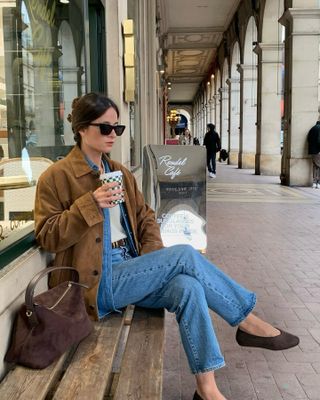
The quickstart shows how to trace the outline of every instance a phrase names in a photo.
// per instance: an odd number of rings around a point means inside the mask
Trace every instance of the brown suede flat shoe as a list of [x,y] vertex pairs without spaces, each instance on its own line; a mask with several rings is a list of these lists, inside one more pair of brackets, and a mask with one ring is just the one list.
[[194,394],[193,400],[203,400],[197,392],[196,390]]
[[256,347],[263,348],[271,350],[283,350],[291,348],[297,346],[299,343],[299,338],[296,336],[277,328],[280,332],[280,334],[274,337],[265,337],[257,336],[247,333],[243,331],[238,328],[236,335],[236,339],[237,343],[241,346]]

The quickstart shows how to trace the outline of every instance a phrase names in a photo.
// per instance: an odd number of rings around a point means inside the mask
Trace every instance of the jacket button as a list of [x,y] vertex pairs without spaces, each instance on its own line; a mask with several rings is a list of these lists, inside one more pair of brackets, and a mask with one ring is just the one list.
[[95,243],[100,243],[101,242],[101,238],[99,237],[97,237],[95,241],[97,242]]
[[99,275],[99,271],[98,270],[94,270],[93,269],[92,274],[95,276]]
[[89,305],[89,308],[92,310],[96,309],[95,308],[95,306],[93,305]]

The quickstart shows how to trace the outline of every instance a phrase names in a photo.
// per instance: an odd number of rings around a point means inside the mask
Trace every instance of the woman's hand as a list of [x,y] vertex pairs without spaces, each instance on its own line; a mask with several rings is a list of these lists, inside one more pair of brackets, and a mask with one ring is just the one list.
[[117,204],[112,203],[113,201],[122,199],[124,194],[124,190],[122,189],[114,189],[114,188],[119,186],[119,182],[112,182],[110,183],[106,183],[93,192],[93,196],[97,204],[102,208],[111,208],[115,206]]

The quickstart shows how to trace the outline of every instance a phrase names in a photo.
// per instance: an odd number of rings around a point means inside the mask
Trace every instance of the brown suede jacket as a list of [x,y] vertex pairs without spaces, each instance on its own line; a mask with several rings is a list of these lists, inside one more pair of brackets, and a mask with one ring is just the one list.
[[[80,275],[80,282],[87,284],[90,288],[84,292],[88,312],[94,319],[98,319],[97,308],[97,294],[102,271],[103,237],[103,215],[102,211],[94,200],[93,193],[100,185],[99,176],[89,166],[80,148],[76,145],[67,157],[49,167],[40,177],[37,186],[35,205],[35,232],[38,243],[47,251],[55,254],[54,266],[70,266],[76,268]],[[132,173],[119,163],[108,159],[110,170],[121,170],[123,174],[125,193],[125,203],[136,246],[140,255],[163,248],[159,227],[155,220],[154,212],[145,202],[142,194],[138,189],[136,181]],[[61,282],[70,278],[69,272],[58,271],[51,276],[50,286],[54,286]]]

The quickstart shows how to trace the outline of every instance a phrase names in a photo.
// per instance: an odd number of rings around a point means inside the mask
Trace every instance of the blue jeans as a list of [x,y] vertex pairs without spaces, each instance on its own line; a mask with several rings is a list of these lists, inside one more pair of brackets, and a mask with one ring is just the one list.
[[216,152],[211,152],[207,151],[207,166],[209,174],[210,172],[216,174]]
[[196,374],[217,369],[225,365],[213,327],[208,307],[219,315],[232,326],[238,325],[254,308],[256,301],[256,295],[239,285],[210,262],[191,246],[187,245],[177,245],[131,259],[127,248],[112,249],[112,275],[113,307],[110,303],[110,311],[132,304],[148,308],[163,308],[175,313],[179,328],[182,341],[192,373]]

